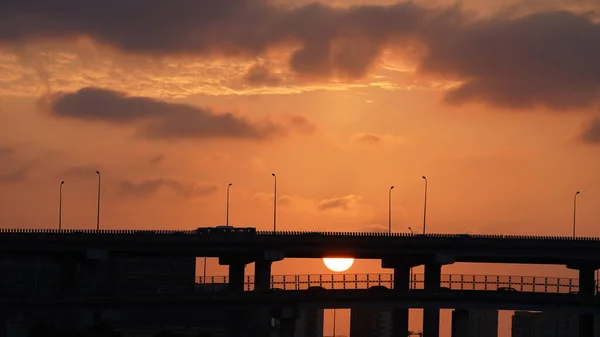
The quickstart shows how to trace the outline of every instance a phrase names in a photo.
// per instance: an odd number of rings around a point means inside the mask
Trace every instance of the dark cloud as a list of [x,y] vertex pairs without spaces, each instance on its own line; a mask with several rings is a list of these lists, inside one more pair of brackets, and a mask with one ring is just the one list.
[[[456,89],[451,91],[446,98],[451,103],[481,101],[501,107],[526,108],[541,105],[554,109],[581,108],[597,103],[600,80],[600,27],[589,15],[557,10],[546,10],[530,14],[505,14],[478,19],[456,6],[445,8],[426,8],[411,2],[400,3],[388,6],[357,6],[345,8],[332,7],[316,3],[288,8],[278,7],[262,0],[225,0],[217,1],[173,0],[166,6],[162,0],[130,0],[125,7],[121,1],[67,0],[3,0],[0,4],[0,43],[14,44],[25,40],[45,38],[67,38],[83,35],[112,46],[126,53],[153,55],[195,54],[209,56],[214,54],[253,57],[264,54],[270,47],[297,46],[289,60],[290,68],[303,77],[328,77],[357,78],[365,75],[376,62],[383,49],[392,44],[397,47],[420,46],[419,70],[424,73],[440,74],[463,83]],[[257,66],[247,74],[246,81],[266,84],[274,80],[269,71]],[[187,131],[189,123],[168,126],[169,130]],[[138,111],[135,116],[119,113],[117,120],[140,119]],[[170,133],[160,128],[154,132],[163,136]],[[145,104],[141,98],[135,104]]]
[[258,122],[252,122],[232,114],[216,114],[206,109],[184,104],[175,104],[144,97],[134,97],[118,92],[94,88],[83,88],[76,92],[65,94],[56,94],[43,99],[43,106],[52,116],[88,121],[106,122],[114,125],[135,126],[138,134],[146,138],[159,139],[206,138],[232,138],[261,140],[286,135],[288,130],[284,127],[268,121]]
[[10,183],[22,181],[26,179],[28,175],[30,168],[31,167],[26,166],[10,170],[6,170],[6,171],[1,168],[0,169],[0,184],[5,183]]
[[248,71],[244,78],[245,82],[253,86],[276,86],[282,83],[282,79],[278,76],[271,73],[270,69],[265,65],[258,64],[251,67]]
[[450,29],[442,34],[428,37],[428,54],[421,63],[421,71],[446,74],[465,80],[462,85],[448,94],[446,100],[452,103],[461,103],[469,101],[485,101],[497,106],[512,108],[528,108],[540,105],[559,110],[586,107],[598,102],[600,89],[600,25],[594,23],[590,17],[567,12],[549,12],[534,14],[519,18],[497,18]]
[[33,167],[33,163],[23,163],[22,158],[19,158],[17,150],[15,148],[6,146],[0,146],[0,184],[18,182],[27,179],[28,175],[30,171]]
[[600,145],[600,117],[597,117],[592,120],[586,125],[585,129],[581,135],[581,140],[587,143],[596,145]]
[[379,135],[367,133],[361,133],[353,135],[352,139],[357,142],[370,145],[377,145],[381,143],[381,138]]
[[119,191],[123,196],[144,197],[151,196],[157,194],[161,188],[166,188],[177,195],[184,198],[203,197],[214,194],[217,190],[217,186],[213,184],[202,184],[191,182],[186,182],[173,179],[156,179],[152,180],[147,180],[139,182],[134,182],[127,180],[119,182]]
[[16,150],[14,148],[6,146],[0,146],[0,160],[3,159],[5,159],[11,156],[16,153]]
[[58,177],[66,177],[80,179],[85,179],[90,177],[97,178],[96,170],[104,171],[99,166],[95,165],[75,165],[70,167],[69,167],[59,173]]
[[151,158],[149,161],[150,164],[158,164],[162,162],[166,156],[167,155],[161,154]]

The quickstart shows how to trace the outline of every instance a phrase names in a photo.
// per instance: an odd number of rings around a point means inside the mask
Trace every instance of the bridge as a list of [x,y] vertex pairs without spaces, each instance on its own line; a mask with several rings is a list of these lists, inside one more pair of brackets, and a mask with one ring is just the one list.
[[[467,291],[497,291],[510,290],[524,292],[575,294],[579,292],[579,280],[575,278],[566,278],[535,276],[493,275],[453,274],[441,274],[440,287],[447,290]],[[289,275],[275,275],[271,276],[270,288],[281,290],[306,290],[312,287],[318,287],[328,290],[349,290],[368,289],[372,287],[382,286],[390,289],[394,288],[393,273],[381,273],[379,274],[311,274]],[[229,276],[198,276],[196,282],[207,290],[217,290],[222,289],[222,285],[229,283]],[[411,274],[410,278],[409,289],[424,289],[425,281],[425,274]],[[249,275],[244,278],[244,291],[254,291],[254,276]],[[600,286],[597,279],[596,290]]]
[[[382,267],[393,269],[393,276],[389,281],[392,294],[402,294],[422,287],[427,293],[435,293],[444,285],[441,273],[441,266],[458,262],[541,264],[563,265],[579,272],[576,290],[579,294],[563,295],[564,286],[560,284],[557,296],[576,296],[582,302],[595,300],[594,272],[600,267],[600,238],[583,237],[441,234],[416,235],[401,233],[309,232],[292,231],[286,232],[259,231],[255,233],[204,233],[193,230],[64,230],[42,229],[0,229],[0,256],[36,255],[57,257],[64,266],[62,274],[69,275],[73,268],[73,255],[82,260],[93,256],[154,256],[219,257],[219,264],[229,266],[228,284],[231,290],[243,295],[246,265],[254,262],[255,274],[253,283],[254,291],[263,292],[272,288],[271,263],[287,258],[353,257],[359,259],[380,259]],[[439,309],[427,306],[424,311],[424,337],[439,337]],[[393,314],[394,335],[401,336],[408,330],[408,310],[404,308],[395,308]],[[580,316],[580,337],[593,337],[593,316],[586,313]],[[410,274],[411,268],[424,264],[424,276],[419,283],[412,280]],[[525,286],[532,282],[534,289],[539,289],[537,280],[530,282],[517,282]],[[557,297],[556,301],[566,301],[568,297]],[[455,284],[449,280],[449,288],[454,290]],[[551,294],[535,294],[534,296],[551,296]],[[332,286],[337,290],[337,282],[332,281]],[[570,289],[576,289],[572,282]]]
[[234,307],[254,310],[260,307],[268,308],[273,307],[280,309],[289,307],[294,310],[310,308],[359,308],[366,307],[393,310],[400,308],[420,308],[431,309],[448,308],[518,310],[529,310],[542,311],[546,310],[595,314],[600,313],[600,296],[587,298],[572,294],[549,294],[524,292],[472,291],[467,290],[447,291],[410,290],[400,292],[376,289],[361,289],[357,290],[297,290],[257,292],[227,292],[196,294],[157,294],[138,296],[47,298],[24,298],[16,299],[4,298],[0,299],[0,305],[12,308],[33,308],[40,307],[56,309],[74,307],[99,307],[104,309],[133,307],[134,308],[146,308],[150,306],[166,308],[197,307],[220,308]]

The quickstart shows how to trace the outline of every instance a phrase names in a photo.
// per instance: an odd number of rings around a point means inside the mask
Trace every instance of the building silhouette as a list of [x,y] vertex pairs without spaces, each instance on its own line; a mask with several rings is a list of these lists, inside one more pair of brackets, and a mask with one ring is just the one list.
[[299,337],[323,337],[324,321],[324,309],[304,309],[299,312],[299,316],[295,323],[295,331],[294,336]]
[[[538,312],[516,311],[512,317],[512,337],[578,337],[579,331],[579,318],[577,314],[562,312]],[[600,316],[596,315],[594,318],[594,337],[600,337]]]
[[350,337],[388,337],[392,336],[392,311],[390,310],[367,308],[351,308],[350,329]]
[[457,309],[452,311],[452,337],[498,337],[498,310],[471,310]]

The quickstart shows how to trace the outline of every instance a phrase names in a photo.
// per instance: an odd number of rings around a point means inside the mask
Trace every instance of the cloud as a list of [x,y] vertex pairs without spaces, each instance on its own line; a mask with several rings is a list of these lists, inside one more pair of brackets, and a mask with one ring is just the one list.
[[155,165],[160,163],[165,159],[166,155],[165,154],[161,154],[151,158],[149,161],[150,164],[154,164]]
[[596,145],[600,145],[600,117],[596,117],[589,122],[586,126],[584,130],[581,135],[581,140],[586,143]]
[[[208,59],[214,56],[229,56],[247,60],[262,56],[273,50],[285,48],[291,50],[287,58],[289,68],[302,78],[313,80],[327,78],[354,79],[363,77],[378,64],[385,48],[391,46],[415,61],[419,72],[424,75],[443,75],[446,79],[462,83],[445,97],[448,103],[484,102],[495,106],[525,109],[540,105],[557,110],[588,107],[598,103],[600,86],[600,25],[591,14],[544,8],[533,11],[506,11],[483,18],[478,18],[458,6],[430,8],[411,2],[383,5],[335,7],[317,3],[286,7],[276,6],[266,1],[231,0],[213,1],[172,0],[167,7],[161,0],[131,0],[125,8],[118,0],[95,1],[91,0],[72,1],[56,0],[49,4],[43,0],[18,1],[8,0],[0,3],[0,44],[14,46],[30,41],[86,37],[130,55],[161,56],[199,55]],[[246,80],[258,84],[276,83],[275,77],[264,66],[256,65],[246,75]]]
[[24,166],[19,168],[5,171],[6,170],[0,170],[0,184],[5,183],[10,183],[22,181],[26,179],[30,169],[30,167],[26,166]]
[[362,199],[362,197],[352,194],[346,196],[327,199],[320,200],[317,205],[318,210],[322,211],[337,210],[342,210],[346,211],[359,207],[359,204]]
[[6,146],[0,146],[0,184],[7,183],[11,183],[23,181],[27,178],[29,173],[32,168],[33,164],[31,163],[25,163],[24,165],[18,156],[18,152],[15,148]]
[[250,68],[244,77],[245,82],[251,85],[256,86],[276,86],[282,83],[282,79],[278,76],[274,74],[272,74],[270,70],[266,65],[256,64]]
[[259,122],[252,122],[229,113],[225,114],[216,114],[209,110],[185,104],[170,103],[145,97],[132,97],[119,92],[95,88],[84,88],[72,93],[51,95],[42,99],[41,106],[53,116],[91,122],[102,122],[114,125],[135,127],[138,135],[150,139],[182,139],[229,138],[263,140],[286,135],[288,130],[283,126],[267,120]]
[[395,148],[403,144],[405,140],[403,138],[390,134],[359,133],[354,133],[350,138],[353,143],[359,146],[359,149],[367,149],[371,152],[373,149],[386,150],[390,150]]
[[499,17],[477,22],[463,27],[449,27],[448,31],[428,37],[428,55],[421,61],[420,69],[424,72],[449,75],[465,80],[459,87],[450,91],[446,97],[446,102],[458,104],[471,101],[483,101],[496,106],[512,108],[531,108],[539,105],[558,110],[588,107],[598,102],[600,90],[600,65],[597,61],[600,57],[600,25],[594,23],[591,17],[563,11],[537,13],[518,18]]
[[381,138],[379,135],[368,133],[357,133],[359,134],[355,134],[351,137],[353,141],[363,144],[372,145],[379,145],[381,142]]
[[121,181],[118,187],[120,192],[123,196],[144,197],[152,196],[158,193],[160,189],[164,188],[168,189],[179,197],[186,198],[203,197],[213,195],[217,190],[217,186],[213,184],[203,184],[191,182],[186,182],[173,179],[153,179],[139,182],[135,182],[127,180]]

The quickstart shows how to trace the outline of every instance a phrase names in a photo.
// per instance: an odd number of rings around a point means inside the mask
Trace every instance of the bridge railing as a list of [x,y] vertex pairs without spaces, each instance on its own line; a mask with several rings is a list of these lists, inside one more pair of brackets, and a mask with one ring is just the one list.
[[[470,238],[483,239],[506,239],[529,240],[573,241],[600,241],[600,237],[586,237],[552,236],[520,235],[488,234],[463,234],[441,233],[422,234],[402,233],[372,232],[326,232],[304,231],[257,231],[256,234],[263,236],[295,236],[311,234],[330,236],[371,237],[412,237],[416,239],[431,238],[445,239],[457,238],[466,239]],[[162,235],[184,234],[191,235],[212,235],[210,234],[198,234],[195,229],[178,230],[112,229],[103,229],[99,230],[91,229],[52,229],[36,228],[28,229],[0,228],[0,234],[59,234],[108,235],[129,235],[133,234]],[[242,235],[247,236],[247,233],[228,233],[225,235]]]
[[[470,274],[442,274],[440,286],[454,290],[483,290],[494,291],[500,288],[511,288],[518,291],[527,292],[558,293],[569,293],[578,292],[579,288],[578,278],[541,277],[537,276],[476,275]],[[382,286],[393,289],[393,274],[305,274],[303,275],[272,275],[271,280],[271,288],[276,288],[284,290],[305,290],[311,287],[321,287],[327,289],[367,289],[374,286]],[[204,280],[201,276],[196,279],[198,283],[209,289],[213,285],[215,289],[224,287],[229,281],[227,276],[207,276]],[[412,274],[410,281],[410,289],[424,289],[424,274]],[[244,290],[252,291],[254,287],[254,276],[245,276]]]

